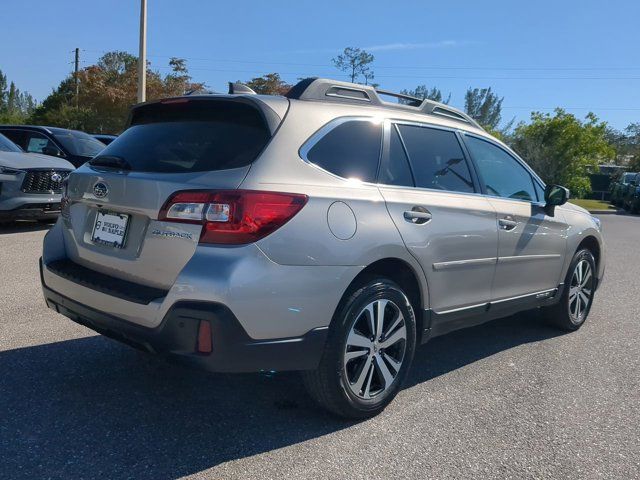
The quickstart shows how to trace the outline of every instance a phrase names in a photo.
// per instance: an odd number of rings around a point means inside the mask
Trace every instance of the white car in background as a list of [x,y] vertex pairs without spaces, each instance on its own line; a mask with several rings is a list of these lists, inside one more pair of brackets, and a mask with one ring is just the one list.
[[50,156],[30,153],[26,153],[19,147],[0,133],[0,222],[14,221],[20,219],[30,219],[46,221],[56,220],[59,215],[62,189],[62,183],[75,167],[68,161]]

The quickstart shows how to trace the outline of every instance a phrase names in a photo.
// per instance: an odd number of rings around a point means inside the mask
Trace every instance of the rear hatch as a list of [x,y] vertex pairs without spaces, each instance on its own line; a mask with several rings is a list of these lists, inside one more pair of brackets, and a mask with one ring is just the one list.
[[158,220],[162,207],[175,192],[186,190],[230,190],[237,189],[281,122],[281,117],[262,101],[241,96],[202,96],[171,99],[135,107],[131,114],[129,127],[101,153],[70,176],[63,201],[63,222],[67,256],[75,263],[110,276],[152,287],[168,289],[196,250],[202,229],[202,225]]

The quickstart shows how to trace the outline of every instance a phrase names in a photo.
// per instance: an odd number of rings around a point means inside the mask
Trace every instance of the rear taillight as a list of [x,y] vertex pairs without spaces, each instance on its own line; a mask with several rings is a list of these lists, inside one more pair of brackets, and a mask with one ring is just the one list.
[[281,227],[302,209],[308,200],[306,195],[300,194],[241,190],[206,191],[177,191],[167,201],[159,213],[159,220],[203,225],[200,242],[216,244],[245,244],[255,242]]

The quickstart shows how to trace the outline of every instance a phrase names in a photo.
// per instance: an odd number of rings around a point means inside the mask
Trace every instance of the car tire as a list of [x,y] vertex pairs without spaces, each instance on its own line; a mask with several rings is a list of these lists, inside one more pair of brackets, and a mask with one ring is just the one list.
[[547,309],[547,318],[550,324],[566,331],[574,331],[579,329],[587,319],[594,299],[596,283],[596,264],[593,254],[587,249],[581,249],[574,255],[566,276],[561,297],[557,303]]
[[319,366],[316,370],[303,372],[304,383],[311,397],[322,407],[339,416],[354,419],[363,419],[377,415],[391,402],[400,389],[408,373],[414,354],[416,342],[416,329],[415,314],[407,296],[397,284],[386,278],[376,277],[369,280],[346,293],[335,313],[330,326],[327,340]]

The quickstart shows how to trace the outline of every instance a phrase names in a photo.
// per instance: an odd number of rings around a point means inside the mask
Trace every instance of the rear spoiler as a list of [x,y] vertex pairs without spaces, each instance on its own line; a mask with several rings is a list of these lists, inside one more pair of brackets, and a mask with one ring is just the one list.
[[143,109],[152,108],[156,105],[162,104],[169,105],[174,104],[177,106],[195,102],[234,102],[248,105],[258,110],[263,118],[271,133],[273,135],[281,123],[288,110],[289,104],[288,100],[281,97],[269,97],[269,103],[274,103],[273,107],[270,105],[248,87],[245,87],[253,93],[244,92],[241,94],[228,95],[220,94],[206,94],[188,95],[177,97],[172,97],[133,105],[130,110],[125,126],[124,130],[128,129],[133,123],[136,113]]

